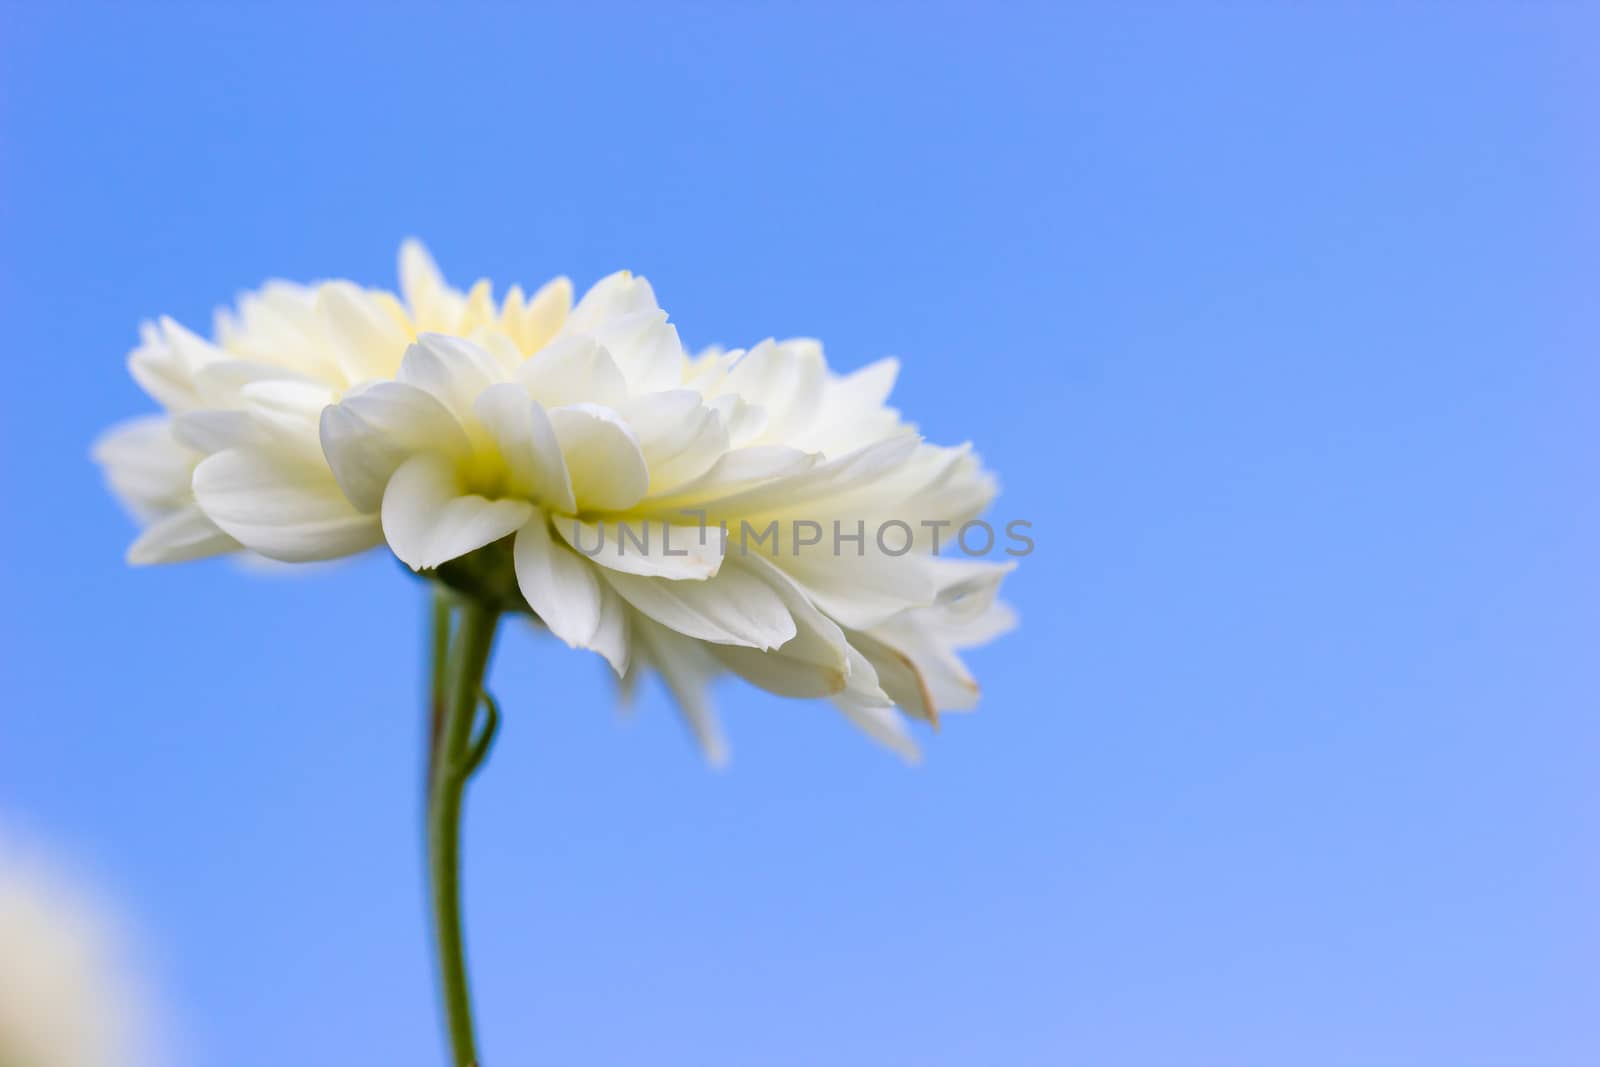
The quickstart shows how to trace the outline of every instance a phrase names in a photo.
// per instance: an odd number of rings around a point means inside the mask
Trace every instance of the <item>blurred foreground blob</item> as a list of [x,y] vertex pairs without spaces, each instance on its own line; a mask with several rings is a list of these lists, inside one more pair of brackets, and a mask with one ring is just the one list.
[[12,835],[0,830],[0,1067],[143,1067],[147,1062],[144,999],[126,964],[125,949],[110,914],[94,893]]

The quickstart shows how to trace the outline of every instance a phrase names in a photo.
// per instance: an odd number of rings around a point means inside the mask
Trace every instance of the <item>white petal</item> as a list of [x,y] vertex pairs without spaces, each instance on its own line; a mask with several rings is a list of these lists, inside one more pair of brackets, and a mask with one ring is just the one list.
[[338,364],[348,382],[354,383],[390,376],[411,338],[405,326],[381,298],[348,282],[334,282],[323,285],[318,292],[318,310],[335,345]]
[[652,488],[664,490],[700,476],[721,456],[729,450],[730,442],[719,415],[703,403],[699,394],[691,390],[676,389],[634,396],[619,409],[619,413],[638,438],[649,469]]
[[233,361],[277,367],[282,372],[302,374],[333,385],[346,382],[338,360],[338,347],[318,309],[317,289],[273,280],[259,290],[239,298],[237,318],[220,311],[216,318],[218,343],[237,359]]
[[661,494],[652,493],[645,503],[658,514],[668,511],[683,512],[705,501],[738,493],[774,479],[791,477],[805,472],[819,463],[822,457],[785,446],[772,445],[743,448],[724,453],[702,474]]
[[[916,674],[916,683],[921,691],[921,696],[934,712],[968,710],[978,705],[979,685],[957,655],[931,628],[913,615],[876,627],[868,637],[886,646],[905,659]],[[863,643],[863,651],[868,652],[872,645]],[[904,706],[899,694],[890,693]]]
[[684,526],[640,519],[601,520],[597,523],[585,522],[569,516],[561,516],[554,521],[561,538],[595,564],[624,573],[675,580],[703,580],[717,573],[724,558],[725,538],[719,526]]
[[589,647],[600,625],[602,601],[599,581],[592,567],[564,545],[552,541],[545,515],[538,514],[517,533],[514,550],[515,569],[519,587],[529,604],[552,633],[571,647]]
[[751,403],[734,394],[725,394],[710,400],[710,405],[718,414],[728,434],[731,446],[739,448],[746,447],[763,435],[768,421],[766,410],[759,405]]
[[309,377],[287,367],[245,359],[227,359],[207,364],[194,374],[195,385],[207,407],[231,407],[247,387],[261,382],[280,381],[315,382],[326,387],[327,383],[322,379]]
[[658,311],[659,309],[653,290],[647,280],[625,270],[616,272],[598,281],[587,291],[569,316],[567,327],[569,331],[592,333],[609,321],[627,316]]
[[834,699],[844,700],[858,707],[892,707],[895,702],[884,690],[874,665],[852,644],[848,649],[849,657],[848,675],[846,689]]
[[225,353],[171,319],[163,317],[157,327],[147,327],[143,332],[142,345],[129,356],[129,372],[151,397],[169,409],[178,410],[199,404],[201,399],[194,377],[206,365],[228,359]]
[[850,374],[834,380],[829,399],[853,411],[866,411],[882,407],[890,394],[897,379],[900,367],[898,360],[887,356]]
[[324,461],[320,447],[318,429],[321,413],[333,399],[335,393],[324,385],[306,381],[281,379],[254,382],[240,389],[239,402],[262,432],[265,440],[276,447],[297,452],[314,465],[321,465]]
[[773,443],[785,443],[796,438],[811,425],[821,407],[827,374],[820,344],[808,338],[775,343],[768,341],[756,346],[737,363],[729,374],[727,387],[743,398],[764,407],[769,418],[764,435]]
[[996,600],[980,615],[955,621],[930,620],[924,625],[937,639],[952,649],[965,649],[984,645],[1016,628],[1019,623],[1017,612],[1009,604]]
[[572,308],[573,300],[573,284],[565,277],[557,277],[544,285],[527,301],[519,320],[513,328],[515,339],[525,353],[532,354],[544,348],[563,326]]
[[204,454],[208,454],[230,448],[264,443],[264,433],[249,412],[237,410],[194,410],[175,414],[172,421],[172,431],[175,437],[186,446]]
[[607,569],[600,574],[632,607],[668,628],[689,637],[720,644],[743,645],[763,649],[777,648],[796,636],[796,624],[783,598],[764,582],[743,570],[728,567],[704,581],[675,581],[637,576]]
[[631,647],[630,635],[631,631],[630,619],[633,615],[619,595],[608,585],[602,582],[600,588],[602,603],[599,623],[590,647],[604,656],[619,678],[626,678],[629,672]]
[[907,730],[903,719],[891,708],[872,705],[847,698],[836,698],[833,703],[841,710],[849,720],[874,740],[894,751],[908,762],[915,763],[920,761],[920,751]]
[[924,558],[923,565],[933,577],[938,587],[934,616],[947,625],[956,626],[986,614],[995,601],[1001,581],[1016,568],[1016,563],[953,558]]
[[456,332],[467,333],[481,327],[496,323],[497,318],[492,296],[492,287],[489,279],[478,279],[467,293],[460,322],[453,327]]
[[[716,646],[709,651],[732,671],[761,688],[780,695],[803,698],[833,696],[846,690],[850,672],[849,648],[842,630],[818,611],[795,584],[771,564],[757,556],[731,561],[728,568],[748,571],[779,595],[795,622],[796,635],[777,649],[765,652],[746,647]],[[870,693],[876,686],[867,686],[865,691]]]
[[667,322],[665,312],[655,312],[615,321],[595,332],[595,336],[605,344],[634,392],[649,392],[673,389],[683,384],[687,362],[676,327]]
[[421,388],[443,403],[464,423],[470,420],[473,404],[480,393],[491,385],[503,380],[503,372],[497,360],[481,347],[465,339],[436,334],[423,334],[404,352],[395,380]]
[[263,449],[237,448],[216,453],[196,466],[193,483],[196,501],[214,523],[245,546],[267,557],[292,562],[335,558],[362,551],[377,543],[379,531],[376,521],[353,508],[327,472]]
[[529,357],[516,371],[516,376],[546,408],[588,402],[614,407],[626,399],[627,389],[620,372],[607,350],[587,334],[559,338]]
[[144,531],[127,552],[128,563],[138,565],[187,561],[238,550],[239,543],[222,531],[194,504],[189,504],[155,522]]
[[923,443],[892,478],[885,479],[875,487],[880,510],[887,509],[919,530],[918,543],[931,549],[932,531],[922,526],[924,522],[943,522],[947,524],[940,544],[949,544],[962,525],[982,513],[998,491],[997,481],[967,445],[945,448]]
[[527,501],[510,499],[492,500],[464,492],[454,465],[448,458],[428,453],[411,457],[396,470],[384,493],[381,511],[383,533],[395,555],[415,570],[432,568],[505,537],[522,527],[536,511]]
[[597,283],[574,308],[563,330],[569,334],[589,334],[608,349],[633,391],[644,392],[675,388],[683,383],[688,364],[676,330],[658,306],[653,290],[644,278],[620,272]]
[[147,331],[143,343],[129,354],[127,364],[130,375],[146,394],[167,410],[178,411],[197,404],[192,370],[178,358],[153,328]]
[[549,413],[571,480],[577,508],[582,511],[606,511],[627,509],[640,500],[648,490],[649,472],[637,441],[631,431],[615,412],[595,405],[581,404],[553,409]]
[[527,360],[514,340],[491,325],[481,325],[473,328],[468,336],[469,340],[489,354],[496,364],[499,383],[514,381],[516,373]]
[[750,403],[734,394],[725,394],[709,403],[728,432],[728,444],[733,448],[743,448],[761,437],[766,428],[766,408],[756,403]]
[[419,322],[438,327],[455,324],[453,320],[459,317],[460,295],[451,292],[434,260],[421,241],[410,237],[401,246],[399,257],[399,277],[401,294]]
[[191,483],[194,466],[203,456],[176,439],[170,419],[158,416],[146,416],[120,423],[105,433],[93,446],[92,456],[102,467],[107,481],[114,492],[127,506],[142,514],[166,512],[192,500]]
[[844,377],[830,378],[823,387],[821,402],[815,417],[804,431],[788,438],[791,443],[803,448],[838,455],[902,431],[904,427],[898,412],[884,405],[899,371],[898,361],[889,358],[880,360]]
[[[835,552],[834,530],[824,530],[821,543],[800,549],[798,556],[791,549],[779,553],[775,561],[806,590],[819,607],[842,624],[859,629],[869,628],[903,611],[933,605],[937,595],[937,584],[922,558],[914,555],[889,556],[881,552],[874,543],[875,527],[868,522],[861,527],[864,534],[861,555],[853,542],[840,542]],[[855,522],[841,522],[841,533],[852,538],[857,531]]]
[[840,501],[849,501],[852,497],[872,499],[875,487],[884,480],[892,477],[916,450],[921,440],[914,434],[907,433],[878,442],[791,476],[777,479],[706,503],[713,517],[730,516],[736,521],[741,517],[754,518],[767,515],[796,515],[808,517],[831,514]]
[[528,396],[522,385],[511,383],[500,383],[487,388],[474,402],[474,414],[490,437],[511,475],[511,487],[518,495],[527,497],[554,511],[569,514],[576,510],[575,497],[555,429],[545,409]]
[[743,350],[725,350],[719,346],[713,345],[703,349],[687,360],[684,384],[708,396],[716,393],[731,368],[743,354]]
[[453,457],[465,457],[470,443],[452,413],[430,394],[414,386],[396,382],[378,382],[351,392],[341,403],[325,408],[320,420],[320,442],[327,461],[340,487],[359,510],[372,513],[379,509],[386,486],[397,468],[411,455],[425,450]]
[[907,654],[865,633],[853,630],[847,633],[852,646],[867,659],[875,673],[878,684],[894,703],[914,717],[936,723],[939,709],[915,663]]
[[648,619],[640,619],[635,621],[635,635],[650,663],[659,673],[707,760],[718,767],[726,763],[728,749],[709,699],[708,688],[717,673],[716,665],[699,645]]
[[674,389],[632,396],[616,410],[639,439],[641,448],[652,470],[675,457],[691,444],[716,414],[703,405],[701,395],[690,389]]
[[751,402],[765,406],[787,402],[787,390],[793,385],[795,362],[791,353],[781,348],[774,339],[769,338],[757,344],[741,356],[728,373],[725,389]]

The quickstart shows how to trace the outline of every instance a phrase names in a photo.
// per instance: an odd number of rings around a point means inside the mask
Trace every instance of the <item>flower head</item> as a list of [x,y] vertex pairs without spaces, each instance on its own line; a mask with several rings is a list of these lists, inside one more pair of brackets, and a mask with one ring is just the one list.
[[726,671],[782,696],[827,697],[871,734],[910,756],[915,750],[895,709],[925,720],[976,704],[977,686],[955,653],[1007,629],[1011,615],[994,597],[1008,564],[936,556],[938,539],[983,512],[996,487],[970,449],[931,446],[886,403],[898,366],[890,359],[838,376],[815,340],[764,341],[748,350],[687,354],[648,282],[623,271],[601,280],[573,305],[571,284],[559,278],[528,296],[515,287],[496,302],[486,281],[464,293],[450,287],[419,244],[402,247],[400,296],[336,281],[308,287],[273,282],[220,317],[213,342],[166,320],[149,327],[129,363],[135,377],[168,413],[116,428],[96,448],[112,486],[151,524],[129,552],[135,563],[185,559],[243,548],[287,562],[336,558],[384,543],[407,565],[475,595],[526,608],[567,645],[596,650],[628,684],[646,669],[660,673],[712,758],[725,751],[705,697],[708,681]]
[[20,1067],[122,1067],[143,1061],[142,1006],[105,913],[81,889],[16,842],[0,836],[0,1063]]

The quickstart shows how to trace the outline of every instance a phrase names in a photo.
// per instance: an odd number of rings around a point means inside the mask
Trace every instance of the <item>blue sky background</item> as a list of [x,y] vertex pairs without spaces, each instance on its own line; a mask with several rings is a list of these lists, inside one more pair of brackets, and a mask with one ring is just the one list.
[[214,307],[269,276],[391,282],[397,241],[416,232],[457,280],[593,279],[624,265],[649,275],[691,344],[815,334],[841,368],[901,355],[900,405],[937,442],[974,441],[1005,482],[995,515],[1033,521],[1039,548],[1008,584],[1024,628],[972,658],[987,690],[981,713],[951,721],[913,771],[853,734],[828,708],[722,689],[735,762],[714,774],[691,752],[660,691],[619,716],[599,661],[517,631],[500,646],[493,675],[508,721],[468,804],[466,901],[486,1063],[871,1067],[967,1065],[1590,1064],[1600,1058],[1600,810],[1600,530],[1595,447],[1600,265],[1600,19],[1584,4],[975,6],[344,8],[11,3],[0,39],[0,480],[8,516],[0,525],[0,819],[45,837],[96,872],[142,932],[190,1065],[439,1064],[417,828],[422,590],[382,557],[285,580],[216,562],[136,572],[121,562],[132,528],[103,490],[86,452],[102,427],[150,408],[123,369],[140,319],[163,313],[204,328]]

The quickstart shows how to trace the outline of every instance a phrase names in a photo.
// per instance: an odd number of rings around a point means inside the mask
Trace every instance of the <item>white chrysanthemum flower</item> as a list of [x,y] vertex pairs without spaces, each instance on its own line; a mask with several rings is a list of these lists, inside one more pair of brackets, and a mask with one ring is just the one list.
[[421,246],[408,242],[401,254],[401,298],[337,281],[307,288],[274,282],[222,317],[213,343],[163,319],[130,359],[135,377],[169,414],[116,429],[97,448],[112,486],[152,524],[129,552],[136,562],[186,559],[241,548],[287,562],[335,558],[384,542],[406,564],[500,607],[527,607],[566,644],[598,651],[627,682],[647,668],[660,673],[710,756],[725,752],[705,697],[708,681],[726,670],[780,695],[829,698],[863,729],[908,756],[916,751],[894,708],[926,721],[975,704],[978,688],[956,653],[1010,626],[994,592],[1009,565],[934,556],[936,541],[977,516],[994,496],[994,482],[968,449],[930,446],[885,403],[898,367],[889,359],[843,377],[831,372],[816,341],[765,341],[750,350],[687,355],[647,281],[622,272],[600,281],[573,307],[571,286],[560,278],[528,298],[515,288],[496,305],[486,281],[464,294],[447,286]]
[[388,293],[335,281],[307,287],[278,280],[242,297],[235,312],[219,312],[214,341],[208,342],[168,318],[142,328],[142,343],[128,359],[133,377],[168,415],[129,421],[106,434],[94,448],[112,487],[148,527],[128,552],[131,563],[175,562],[238,550],[254,538],[244,521],[217,520],[231,511],[226,498],[202,507],[195,473],[202,461],[226,450],[230,459],[213,465],[208,484],[241,465],[257,471],[280,512],[281,527],[298,530],[303,537],[281,539],[262,554],[288,561],[334,558],[372,547],[382,539],[376,521],[353,510],[338,489],[320,453],[317,428],[321,410],[355,384],[392,376],[406,347],[424,328],[481,337],[491,333],[529,354],[541,347],[564,321],[573,299],[570,282],[559,277],[527,299],[514,287],[497,310],[489,302],[487,281],[465,295],[447,286],[422,246],[409,241],[401,251],[402,301]]
[[123,951],[104,911],[77,886],[13,842],[0,837],[0,1063],[10,1067],[128,1067],[145,1062],[147,1033],[143,1030],[143,1001],[126,968]]

